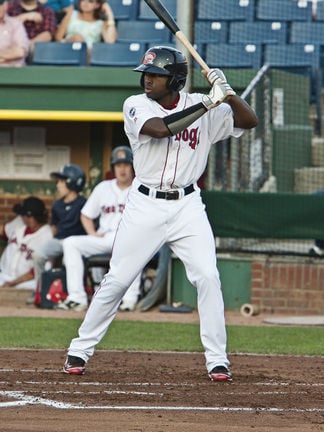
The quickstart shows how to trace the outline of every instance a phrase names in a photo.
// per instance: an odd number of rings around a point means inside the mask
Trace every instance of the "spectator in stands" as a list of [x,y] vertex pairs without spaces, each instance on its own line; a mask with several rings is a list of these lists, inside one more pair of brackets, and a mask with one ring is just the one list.
[[56,21],[58,25],[59,24],[65,15],[74,8],[73,1],[74,0],[39,0],[41,3],[50,8],[54,11],[56,17]]
[[20,204],[14,206],[13,210],[18,216],[10,222],[0,226],[0,234],[8,243],[1,256],[0,263],[0,287],[10,287],[30,289],[35,289],[36,283],[34,272],[32,255],[35,248],[44,244],[52,239],[52,232],[47,222],[48,216],[46,208],[43,201],[33,196],[27,198]]
[[22,23],[18,20],[12,17],[7,14],[8,4],[7,0],[0,0],[0,66],[21,66],[25,64],[25,59],[27,56],[29,49],[29,40],[25,29]]
[[[51,177],[57,182],[57,190],[60,198],[53,203],[51,214],[51,225],[53,238],[41,246],[36,248],[33,255],[35,273],[38,283],[38,292],[41,288],[41,273],[45,270],[46,264],[62,256],[63,252],[63,247],[62,243],[65,238],[71,235],[80,235],[85,234],[80,218],[81,210],[87,199],[79,193],[84,189],[86,178],[84,171],[78,165],[68,164],[63,166],[60,172],[55,172],[51,173]],[[27,304],[33,304],[35,299],[35,304],[38,304],[39,299],[32,297],[27,300]]]
[[[119,224],[120,220],[132,182],[134,173],[132,164],[133,160],[131,149],[125,146],[120,146],[115,148],[112,154],[111,163],[112,169],[116,178],[109,180],[104,180],[95,187],[92,192],[81,212],[81,219],[87,234],[86,236],[70,236],[63,241],[64,258],[64,262],[66,270],[68,297],[64,302],[58,305],[57,309],[80,311],[87,309],[88,303],[87,293],[85,292],[83,276],[84,272],[84,265],[82,257],[88,257],[94,254],[107,254],[111,253],[117,228]],[[138,276],[128,290],[123,298],[121,306],[121,310],[133,310],[138,300],[140,292],[140,274]],[[94,221],[99,220],[97,229]]]
[[56,41],[67,42],[85,42],[90,50],[93,44],[93,43],[103,41],[107,43],[114,43],[117,38],[117,32],[115,24],[114,15],[112,10],[108,3],[104,0],[79,0],[77,10],[69,11],[63,19],[58,28],[55,37]]
[[8,4],[8,13],[10,16],[17,17],[24,25],[26,29],[28,37],[30,41],[32,50],[35,42],[48,42],[52,40],[55,34],[56,28],[56,20],[54,11],[48,7],[46,7],[36,0],[21,0],[19,1],[10,1]]

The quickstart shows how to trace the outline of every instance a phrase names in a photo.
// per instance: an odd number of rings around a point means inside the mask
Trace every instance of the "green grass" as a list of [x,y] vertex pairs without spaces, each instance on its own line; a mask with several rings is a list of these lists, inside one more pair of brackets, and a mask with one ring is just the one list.
[[[199,336],[199,324],[162,323],[135,321],[122,321],[116,320],[112,324],[108,332],[97,348],[102,349],[123,350],[162,351],[176,351],[201,352],[202,348]],[[298,327],[262,326],[258,327],[246,326],[228,326],[228,353],[237,353],[284,354],[301,355],[324,355],[323,328],[317,327]],[[21,348],[51,348],[66,349],[69,345],[72,338],[77,336],[77,331],[82,320],[72,319],[27,318],[7,317],[1,317],[0,322],[0,347]]]

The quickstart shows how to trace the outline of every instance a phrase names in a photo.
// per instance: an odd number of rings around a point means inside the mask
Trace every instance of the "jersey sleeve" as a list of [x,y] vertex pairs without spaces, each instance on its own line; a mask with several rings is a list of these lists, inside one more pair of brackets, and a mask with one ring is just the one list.
[[15,233],[17,228],[21,227],[25,225],[21,216],[17,216],[11,221],[5,224],[4,228],[4,232],[6,239],[10,239]]
[[[136,140],[140,140],[140,138],[145,141],[145,136],[140,137],[140,132],[145,122],[151,118],[156,116],[150,107],[150,102],[147,98],[143,98],[141,94],[137,96],[132,96],[126,99],[123,106],[124,121],[126,134],[130,137],[132,137]],[[147,137],[148,141],[152,137]]]
[[[232,136],[238,138],[243,134],[244,130],[234,127],[234,121],[233,112],[229,104],[223,103],[217,107],[209,111],[208,113],[211,117],[209,134],[211,143],[217,142],[223,140]],[[220,128],[215,128],[214,125],[216,124],[220,124],[223,126]]]

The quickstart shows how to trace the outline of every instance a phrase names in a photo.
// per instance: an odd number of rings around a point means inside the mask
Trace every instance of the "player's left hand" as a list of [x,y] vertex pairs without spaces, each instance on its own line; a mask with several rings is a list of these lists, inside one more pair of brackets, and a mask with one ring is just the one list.
[[214,69],[210,69],[209,72],[203,70],[202,73],[208,81],[212,87],[215,83],[221,87],[226,95],[227,96],[236,94],[235,92],[228,83],[225,75],[221,69],[215,68]]

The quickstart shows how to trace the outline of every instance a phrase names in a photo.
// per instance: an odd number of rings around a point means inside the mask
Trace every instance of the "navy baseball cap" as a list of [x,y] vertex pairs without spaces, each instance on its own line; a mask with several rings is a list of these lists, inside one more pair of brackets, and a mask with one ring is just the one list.
[[43,201],[36,197],[31,196],[31,197],[26,198],[21,204],[17,204],[13,206],[13,212],[17,214],[23,216],[27,216],[42,217],[47,213],[46,208]]

